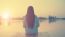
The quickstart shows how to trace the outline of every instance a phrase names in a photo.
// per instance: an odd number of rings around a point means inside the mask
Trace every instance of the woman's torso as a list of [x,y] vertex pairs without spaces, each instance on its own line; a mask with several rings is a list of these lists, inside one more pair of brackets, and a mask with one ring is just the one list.
[[30,33],[28,34],[34,33],[38,33],[39,22],[39,18],[38,20],[37,16],[35,16],[35,20],[34,27],[32,29],[27,27],[29,26],[26,24],[26,18],[24,16],[24,26],[26,33]]

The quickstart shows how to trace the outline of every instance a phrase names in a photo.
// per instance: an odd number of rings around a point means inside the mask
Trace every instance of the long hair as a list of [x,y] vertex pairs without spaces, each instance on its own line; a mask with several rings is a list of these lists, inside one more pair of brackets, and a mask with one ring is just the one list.
[[32,6],[29,6],[27,12],[26,19],[27,25],[29,28],[33,28],[34,26],[35,21],[35,17],[34,10]]

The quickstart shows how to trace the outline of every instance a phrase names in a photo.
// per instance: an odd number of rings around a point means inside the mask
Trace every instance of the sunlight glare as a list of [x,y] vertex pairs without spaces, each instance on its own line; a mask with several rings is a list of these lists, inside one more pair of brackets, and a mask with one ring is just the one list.
[[2,14],[2,18],[5,19],[9,19],[10,17],[10,13],[12,12],[8,9],[4,10],[4,12]]
[[3,11],[1,15],[2,19],[2,26],[5,28],[3,29],[7,29],[7,27],[8,27],[11,14],[11,13],[10,9],[7,9],[3,10]]
[[3,19],[9,19],[10,14],[8,13],[4,13],[2,16]]

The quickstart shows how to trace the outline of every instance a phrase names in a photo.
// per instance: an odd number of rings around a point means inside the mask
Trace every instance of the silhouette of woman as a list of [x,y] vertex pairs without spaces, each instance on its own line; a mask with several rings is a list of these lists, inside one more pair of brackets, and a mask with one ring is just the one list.
[[25,29],[26,35],[26,37],[38,37],[38,32],[39,22],[39,18],[38,20],[37,16],[35,16],[33,7],[31,6],[29,6],[27,12],[26,16],[24,18],[24,25],[23,25]]

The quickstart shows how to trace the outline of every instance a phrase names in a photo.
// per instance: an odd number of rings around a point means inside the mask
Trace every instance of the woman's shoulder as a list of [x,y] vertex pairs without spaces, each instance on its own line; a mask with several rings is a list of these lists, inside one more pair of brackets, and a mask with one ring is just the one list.
[[39,19],[36,15],[35,18],[35,19]]
[[[26,16],[23,16],[23,19],[26,19]],[[39,19],[36,15],[35,18],[35,19]]]
[[39,22],[39,19],[36,15],[35,17],[35,21],[38,22]]

